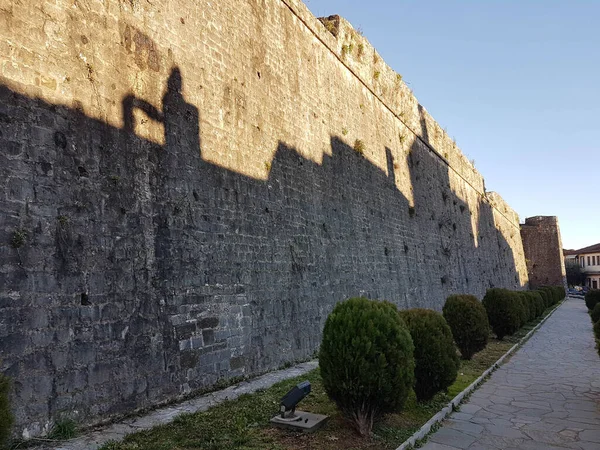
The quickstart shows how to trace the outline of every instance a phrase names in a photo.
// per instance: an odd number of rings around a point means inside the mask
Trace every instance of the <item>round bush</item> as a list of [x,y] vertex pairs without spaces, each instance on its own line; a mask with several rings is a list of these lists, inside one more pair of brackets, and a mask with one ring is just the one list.
[[471,295],[453,295],[448,297],[443,308],[443,315],[451,330],[454,340],[460,351],[463,359],[470,360],[474,354],[484,349],[487,344],[490,330],[489,323],[486,311],[481,302],[475,297]]
[[11,433],[11,428],[14,420],[11,411],[9,399],[10,381],[7,377],[0,373],[0,448],[4,448],[8,443]]
[[548,286],[544,286],[539,289],[543,290],[547,294],[548,302],[547,306],[549,307],[554,305],[557,301],[556,296],[556,292],[552,287]]
[[459,359],[450,328],[441,314],[429,309],[412,309],[399,312],[401,316],[406,323],[410,332],[415,348],[414,352],[415,364],[415,393],[418,401],[430,400],[437,392],[447,389],[456,379],[459,366]]
[[526,319],[525,323],[534,320],[536,317],[536,307],[533,298],[529,295],[530,293],[526,291],[517,291],[521,299],[524,309],[526,313]]
[[593,310],[596,304],[600,302],[600,290],[596,289],[593,289],[588,291],[585,295],[585,301],[586,305],[589,310]]
[[538,292],[542,298],[544,305],[544,310],[548,308],[551,304],[551,299],[547,291],[542,289],[537,289],[536,292]]
[[563,300],[565,296],[565,290],[563,286],[546,286],[545,289],[551,293],[552,299],[552,304],[556,304]]
[[529,291],[528,293],[533,300],[534,302],[536,313],[536,318],[541,316],[545,310],[545,303],[541,295],[538,291]]
[[398,313],[396,306],[388,302],[371,301],[365,298],[353,298],[337,304],[326,320],[319,356],[319,364],[325,390],[329,396],[363,436],[370,434],[374,421],[383,413],[401,409],[413,385],[414,377],[414,346],[408,329]]
[[529,308],[527,302],[527,300],[523,295],[522,291],[516,291],[517,296],[519,300],[520,306],[521,304],[520,313],[520,327],[526,324],[529,320]]
[[600,321],[600,303],[597,303],[594,307],[590,314],[591,316],[592,321],[594,324]]
[[562,301],[566,296],[566,292],[564,286],[556,286],[556,287],[558,302]]
[[[541,304],[541,298],[538,298],[538,295],[530,291],[526,291],[526,293],[525,293],[529,303],[530,313],[531,320],[535,320],[538,317]],[[538,303],[539,301],[540,305],[538,307]]]
[[482,302],[486,310],[491,328],[499,340],[502,340],[504,336],[513,334],[520,328],[522,315],[522,305],[517,293],[505,289],[497,288],[493,288],[487,290]]
[[593,328],[596,341],[596,347],[599,354],[600,356],[600,320],[596,322],[595,323],[593,327]]

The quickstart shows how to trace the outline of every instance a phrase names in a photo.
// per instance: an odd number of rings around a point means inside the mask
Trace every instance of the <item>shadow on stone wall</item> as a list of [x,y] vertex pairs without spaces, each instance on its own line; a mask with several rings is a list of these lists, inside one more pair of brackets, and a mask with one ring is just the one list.
[[[261,372],[312,355],[319,346],[323,322],[337,301],[358,295],[391,300],[403,308],[419,306],[440,309],[447,294],[458,292],[483,293],[488,286],[515,286],[516,271],[510,248],[494,227],[491,207],[480,203],[479,246],[474,246],[469,207],[450,190],[447,166],[418,140],[408,155],[415,201],[413,206],[396,187],[393,152],[386,148],[388,174],[376,167],[337,137],[331,137],[332,157],[325,156],[321,165],[303,158],[293,149],[280,142],[266,181],[256,180],[202,160],[198,109],[184,100],[182,76],[175,67],[168,81],[161,110],[131,95],[123,98],[124,128],[119,129],[88,117],[79,109],[53,105],[0,88],[0,177],[6,180],[0,202],[0,356],[5,372],[14,379],[16,415],[19,427],[39,435],[47,421],[66,413],[85,423],[147,407],[216,383],[217,379]],[[164,147],[135,136],[135,109],[165,126]],[[26,234],[24,245],[14,248],[8,244],[17,230]]]

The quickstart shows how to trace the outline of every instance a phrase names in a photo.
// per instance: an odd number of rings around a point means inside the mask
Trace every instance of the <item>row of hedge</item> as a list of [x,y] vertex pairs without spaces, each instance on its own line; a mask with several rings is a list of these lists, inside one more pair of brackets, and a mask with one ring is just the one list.
[[[363,298],[353,298],[337,304],[326,320],[319,356],[319,363],[325,390],[330,397],[353,423],[361,435],[369,435],[374,421],[383,413],[401,410],[412,388],[419,401],[429,400],[437,393],[448,388],[456,379],[459,367],[458,348],[463,358],[468,359],[486,347],[491,327],[499,339],[514,333],[524,324],[542,315],[544,311],[564,298],[565,292],[562,287],[544,287],[534,291],[513,291],[497,288],[489,289],[482,302],[472,295],[453,295],[447,298],[442,314],[435,311],[421,308],[399,311],[395,305],[386,301],[376,301]],[[0,448],[9,437],[12,420],[8,399],[9,381],[0,373]],[[596,337],[600,342],[600,289],[586,294],[586,304],[591,311]]]
[[418,401],[430,400],[436,393],[447,389],[456,379],[459,367],[458,348],[463,358],[468,359],[486,347],[491,327],[499,339],[516,331],[527,322],[541,316],[546,309],[565,297],[564,288],[547,287],[534,291],[511,291],[504,289],[489,289],[482,302],[472,295],[454,295],[447,298],[442,314],[428,309],[414,309],[399,311],[391,302],[370,300],[365,298],[353,298],[337,304],[326,320],[319,355],[319,363],[325,391],[362,436],[370,434],[375,419],[385,413],[401,410],[411,390],[415,392]]
[[412,388],[419,401],[431,399],[437,392],[450,386],[456,378],[459,366],[459,361],[451,330],[442,315],[432,310],[418,309],[399,311],[395,305],[386,301],[376,301],[362,298],[353,298],[337,304],[326,320],[319,355],[319,364],[325,390],[329,396],[362,436],[370,435],[374,421],[384,413],[401,410]]
[[483,299],[482,303],[486,310],[489,322],[493,331],[499,340],[502,340],[505,336],[513,334],[528,322],[540,317],[546,309],[556,304],[565,298],[565,291],[563,287],[557,286],[546,286],[533,291],[513,291],[506,289],[496,288],[488,289]]
[[596,341],[596,347],[600,356],[600,290],[596,289],[593,289],[588,291],[585,295],[585,302],[590,314],[591,319],[593,323],[593,329]]

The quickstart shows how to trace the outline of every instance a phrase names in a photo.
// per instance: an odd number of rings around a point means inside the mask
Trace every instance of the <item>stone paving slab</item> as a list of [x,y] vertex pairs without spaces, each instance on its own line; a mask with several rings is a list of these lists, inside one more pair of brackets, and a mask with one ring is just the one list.
[[[309,361],[290,368],[269,373],[246,382],[242,383],[170,406],[158,409],[142,416],[132,418],[86,434],[80,437],[54,445],[47,444],[38,448],[38,450],[94,450],[111,440],[118,441],[122,440],[126,435],[172,422],[177,416],[183,413],[191,413],[204,411],[226,400],[233,400],[244,394],[253,393],[260,389],[266,389],[280,381],[300,376],[318,367],[318,361]],[[275,408],[274,413],[278,412]]]
[[561,449],[600,450],[600,358],[595,348],[592,325],[583,299],[568,298],[523,346],[478,389],[460,409],[443,422],[442,427],[430,436],[422,450],[450,449],[489,450],[512,450],[517,449],[534,450]]

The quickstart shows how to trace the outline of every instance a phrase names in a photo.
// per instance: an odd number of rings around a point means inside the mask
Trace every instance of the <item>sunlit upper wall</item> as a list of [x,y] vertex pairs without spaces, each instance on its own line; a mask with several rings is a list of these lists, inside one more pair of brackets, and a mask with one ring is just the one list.
[[[203,159],[255,178],[266,179],[277,144],[281,141],[295,148],[303,156],[319,163],[330,151],[330,136],[339,136],[382,170],[387,172],[386,147],[393,155],[395,183],[411,203],[413,196],[407,157],[418,139],[447,163],[451,189],[463,198],[473,211],[484,192],[483,179],[453,141],[420,105],[401,77],[386,64],[364,37],[343,19],[321,22],[313,16],[302,2],[295,0],[148,1],[91,0],[87,2],[41,1],[38,8],[24,8],[15,0],[9,0],[7,7],[0,10],[0,66],[4,84],[21,93],[83,110],[89,116],[119,127],[124,125],[123,99],[127,96],[141,101],[160,112],[169,74],[175,66],[181,71],[183,98],[199,109],[201,150]],[[164,128],[159,118],[151,117],[141,108],[133,108],[134,128],[136,134],[159,143],[164,143]]]

